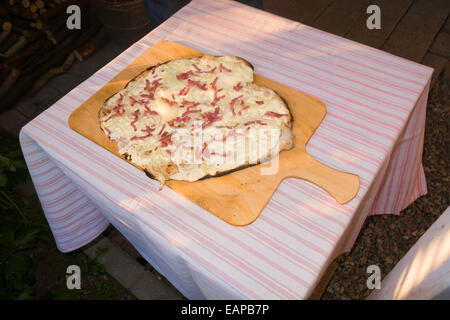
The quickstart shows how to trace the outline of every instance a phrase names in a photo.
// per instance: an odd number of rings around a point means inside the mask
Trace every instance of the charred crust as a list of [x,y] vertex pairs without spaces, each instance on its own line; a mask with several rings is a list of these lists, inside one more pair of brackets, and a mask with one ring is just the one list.
[[155,175],[154,175],[146,169],[143,169],[143,170],[147,177],[148,177],[154,180],[159,181],[158,178],[157,180]]
[[292,128],[292,124],[294,120],[292,113],[286,100],[274,90],[273,90],[282,101],[285,105],[285,106],[289,113],[291,126]]
[[129,153],[124,153],[123,156],[125,160],[131,161],[132,159],[131,155],[127,154]]
[[246,168],[252,167],[261,163],[263,162],[258,161],[257,163],[253,164],[249,164],[247,163],[241,166],[225,171],[220,172],[215,174],[216,175],[206,175],[199,179],[199,180],[203,180],[218,177],[220,177]]
[[250,62],[245,59],[241,57],[237,57],[237,59],[242,61],[242,62],[248,66],[254,71],[254,67]]

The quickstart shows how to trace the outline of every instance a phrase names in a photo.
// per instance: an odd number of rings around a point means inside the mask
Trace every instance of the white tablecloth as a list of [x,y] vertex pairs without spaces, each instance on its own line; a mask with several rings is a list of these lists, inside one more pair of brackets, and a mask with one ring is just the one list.
[[[127,50],[24,127],[20,134],[21,145],[40,200],[59,249],[64,252],[77,249],[97,237],[111,222],[158,271],[168,278],[186,297],[196,299],[304,299],[310,295],[329,263],[340,253],[350,250],[368,214],[398,213],[427,190],[421,162],[426,105],[432,69],[389,54],[235,2],[198,0],[192,2]],[[358,195],[346,205],[339,205],[323,190],[308,182],[296,179],[287,179],[280,186],[258,219],[247,227],[233,227],[167,188],[159,192],[157,182],[147,178],[142,172],[71,130],[67,124],[68,117],[79,105],[111,79],[152,44],[165,39],[176,41],[205,53],[238,55],[252,62],[257,73],[321,99],[327,105],[327,116],[308,144],[307,151],[326,165],[359,175],[361,183]]]

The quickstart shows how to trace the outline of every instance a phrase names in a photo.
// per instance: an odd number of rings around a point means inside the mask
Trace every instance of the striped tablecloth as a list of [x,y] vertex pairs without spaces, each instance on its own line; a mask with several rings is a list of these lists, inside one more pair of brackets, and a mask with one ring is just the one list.
[[[196,0],[185,7],[25,126],[20,133],[21,145],[36,189],[59,250],[66,252],[77,249],[97,237],[111,222],[155,268],[172,282],[186,297],[194,299],[304,299],[310,295],[329,263],[339,254],[350,250],[368,214],[398,213],[426,191],[426,184],[421,163],[426,105],[432,69],[389,54],[235,2]],[[360,175],[361,184],[358,196],[346,205],[340,205],[323,190],[308,182],[290,178],[283,182],[258,219],[247,227],[233,227],[167,188],[157,191],[158,183],[145,177],[142,172],[71,130],[67,123],[69,114],[154,43],[165,39],[176,41],[203,52],[217,55],[226,54],[241,56],[254,64],[256,73],[317,97],[326,104],[328,113],[322,124],[307,145],[308,152],[326,165]]]

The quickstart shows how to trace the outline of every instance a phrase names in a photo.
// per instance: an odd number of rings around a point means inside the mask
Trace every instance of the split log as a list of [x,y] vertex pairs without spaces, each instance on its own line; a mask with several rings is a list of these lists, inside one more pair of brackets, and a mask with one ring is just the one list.
[[2,25],[2,30],[3,30],[1,34],[0,35],[0,43],[4,41],[9,35],[12,29],[12,25],[11,22],[7,21],[9,22],[4,22]]
[[29,8],[32,13],[36,13],[38,11],[38,7],[33,3],[34,4],[31,4]]
[[0,53],[0,57],[6,58],[12,56],[25,46],[27,42],[27,38],[25,36],[21,35],[15,43],[4,53]]
[[41,38],[36,41],[33,42],[28,45],[22,50],[16,54],[4,60],[3,63],[6,65],[20,69],[20,65],[22,65],[24,61],[37,52],[39,48],[43,46],[46,41],[46,39],[45,38]]
[[3,97],[12,87],[16,82],[16,81],[19,77],[21,73],[20,70],[16,69],[12,69],[9,74],[5,81],[3,83],[0,88],[0,98],[4,98]]
[[44,1],[42,0],[37,0],[35,1],[35,5],[36,5],[38,9],[43,9],[45,5]]
[[28,0],[22,0],[21,2],[23,7],[26,8],[30,7],[30,1]]
[[81,56],[83,60],[90,56],[92,54],[98,49],[100,48],[107,43],[110,39],[109,35],[106,30],[107,29],[101,28],[100,32],[98,32],[95,36],[80,47],[76,50]]
[[13,45],[17,42],[18,38],[18,36],[13,33],[11,33],[5,40],[0,43],[0,52],[5,52]]
[[76,5],[80,6],[81,9],[86,8],[87,4],[89,3],[85,0],[71,0],[66,3],[62,4],[58,4],[53,7],[48,9],[45,13],[43,13],[40,17],[43,21],[47,21],[55,18],[56,17],[65,16],[67,7],[73,4]]
[[38,91],[50,80],[56,76],[64,73],[68,71],[71,66],[72,65],[75,58],[75,53],[72,52],[66,59],[63,64],[59,67],[55,68],[52,68],[37,79],[32,88],[30,94],[33,95]]

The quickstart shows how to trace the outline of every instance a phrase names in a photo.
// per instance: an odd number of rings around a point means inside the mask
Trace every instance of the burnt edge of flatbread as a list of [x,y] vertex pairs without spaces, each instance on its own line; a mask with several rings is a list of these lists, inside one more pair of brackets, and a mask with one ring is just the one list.
[[[127,88],[130,83],[134,81],[139,80],[145,74],[149,72],[155,68],[173,61],[174,60],[168,60],[168,61],[151,66],[142,71],[130,80],[127,83],[123,88],[106,99],[102,105],[99,109],[98,114],[98,120],[100,124],[100,113],[103,108],[109,100],[119,92]],[[198,181],[222,176],[241,170],[261,164],[269,161],[274,157],[271,157],[259,160],[255,163],[250,164],[248,162],[238,167],[212,175],[206,175],[198,180]],[[282,100],[286,107],[289,113],[290,119],[290,128],[292,129],[294,119],[292,113],[286,100],[275,90],[268,88],[271,90]],[[148,177],[159,182],[160,182],[156,177],[156,176],[146,169],[139,166],[145,174]],[[236,56],[236,58],[242,61],[247,65],[254,71],[254,66],[250,62],[245,59],[241,57]],[[131,162],[131,156],[126,153],[122,155],[124,159]],[[279,152],[293,148],[294,144],[292,141],[291,148],[287,149],[280,150]],[[204,56],[203,55],[196,57],[191,58],[200,58]],[[179,58],[182,59],[192,59],[190,58]],[[100,129],[106,134],[102,128]],[[213,56],[216,57],[222,57],[220,56]],[[112,139],[107,135],[110,140]]]

